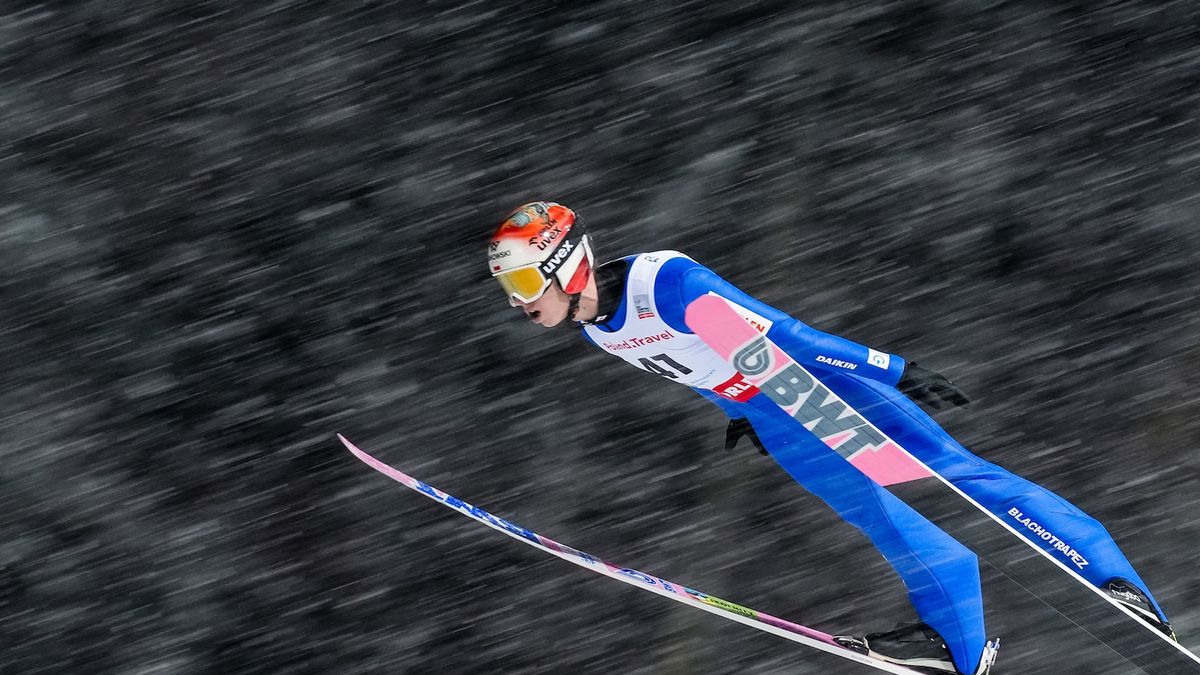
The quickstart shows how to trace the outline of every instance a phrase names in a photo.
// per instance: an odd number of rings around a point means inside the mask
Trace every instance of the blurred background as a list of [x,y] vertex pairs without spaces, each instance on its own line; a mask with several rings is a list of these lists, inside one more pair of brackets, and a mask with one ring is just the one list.
[[[1200,485],[1200,319],[1196,304],[1200,258],[1200,18],[1192,2],[678,2],[131,2],[4,2],[0,11],[0,411],[0,670],[6,673],[409,672],[860,673],[853,665],[597,577],[483,528],[384,479],[343,451],[335,432],[431,484],[561,542],[751,607],[835,632],[878,630],[913,617],[897,580],[865,540],[748,446],[723,452],[724,417],[706,401],[590,349],[569,329],[542,331],[508,308],[482,257],[487,234],[518,203],[547,198],[576,208],[596,236],[601,257],[678,248],[804,322],[946,372],[976,400],[937,419],[977,453],[1058,491],[1104,522],[1158,595],[1185,645],[1200,649],[1199,521],[1193,504]],[[985,567],[989,630],[1005,639],[996,673],[1128,671]]]

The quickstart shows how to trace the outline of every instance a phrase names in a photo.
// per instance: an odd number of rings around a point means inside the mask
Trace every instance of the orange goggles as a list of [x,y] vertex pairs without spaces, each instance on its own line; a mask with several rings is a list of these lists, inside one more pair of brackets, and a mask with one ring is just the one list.
[[493,275],[510,299],[514,299],[526,303],[532,303],[542,296],[551,284],[551,280],[543,276],[536,263],[535,265],[514,269]]

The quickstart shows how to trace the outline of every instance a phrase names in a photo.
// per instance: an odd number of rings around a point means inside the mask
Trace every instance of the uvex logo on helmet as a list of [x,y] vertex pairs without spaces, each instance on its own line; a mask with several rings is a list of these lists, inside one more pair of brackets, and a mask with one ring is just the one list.
[[540,264],[539,268],[544,276],[549,277],[554,274],[557,270],[566,260],[569,256],[575,245],[573,241],[567,239],[562,242],[549,259]]
[[546,250],[553,241],[561,235],[563,231],[561,227],[551,220],[546,226],[544,226],[539,234],[529,238],[528,244],[540,250]]

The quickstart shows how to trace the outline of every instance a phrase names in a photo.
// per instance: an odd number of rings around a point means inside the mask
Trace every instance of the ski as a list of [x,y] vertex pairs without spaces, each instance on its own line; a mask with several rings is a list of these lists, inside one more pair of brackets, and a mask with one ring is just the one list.
[[459,513],[522,542],[591,571],[748,626],[880,671],[904,675],[920,675],[920,671],[894,664],[844,647],[835,641],[832,635],[807,627],[700,592],[683,585],[603,560],[538,534],[456,498],[392,467],[360,449],[339,433],[339,438],[348,450],[364,463],[397,482]]
[[[816,384],[810,391],[820,391],[828,398],[815,404],[821,406],[831,401],[844,408],[839,420],[858,414],[863,426],[820,439],[871,478],[904,498],[900,484],[928,482],[921,478],[933,478],[980,512],[945,505],[936,516],[917,504],[913,506],[1024,588],[1146,673],[1200,673],[1200,658],[1163,634],[1128,608],[1110,598],[1041,547],[1030,540],[921,461],[821,383],[821,379],[786,354],[730,302],[712,293],[698,298],[687,306],[685,321],[689,327],[741,373],[749,385],[771,394],[771,379],[784,371],[801,373]],[[1011,546],[1002,546],[995,524],[1039,554],[1031,556],[1023,548],[1013,554]],[[797,400],[782,408],[791,415],[806,404],[806,395],[800,395]],[[1064,585],[1061,577],[1048,573],[1047,561],[1077,583]],[[850,452],[846,440],[861,433]]]

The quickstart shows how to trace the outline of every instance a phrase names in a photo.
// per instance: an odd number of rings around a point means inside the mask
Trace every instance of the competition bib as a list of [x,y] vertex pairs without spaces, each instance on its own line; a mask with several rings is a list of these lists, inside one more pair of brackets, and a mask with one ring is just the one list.
[[[625,317],[621,328],[614,332],[606,332],[595,326],[585,326],[584,330],[599,347],[637,367],[683,385],[710,390],[727,399],[744,402],[759,392],[735,369],[696,335],[675,330],[662,320],[655,301],[654,284],[658,272],[666,261],[684,256],[676,251],[662,251],[638,255],[631,263],[625,287],[624,309]],[[748,320],[763,332],[770,325],[761,317],[746,316]],[[735,306],[744,316],[747,310]]]

